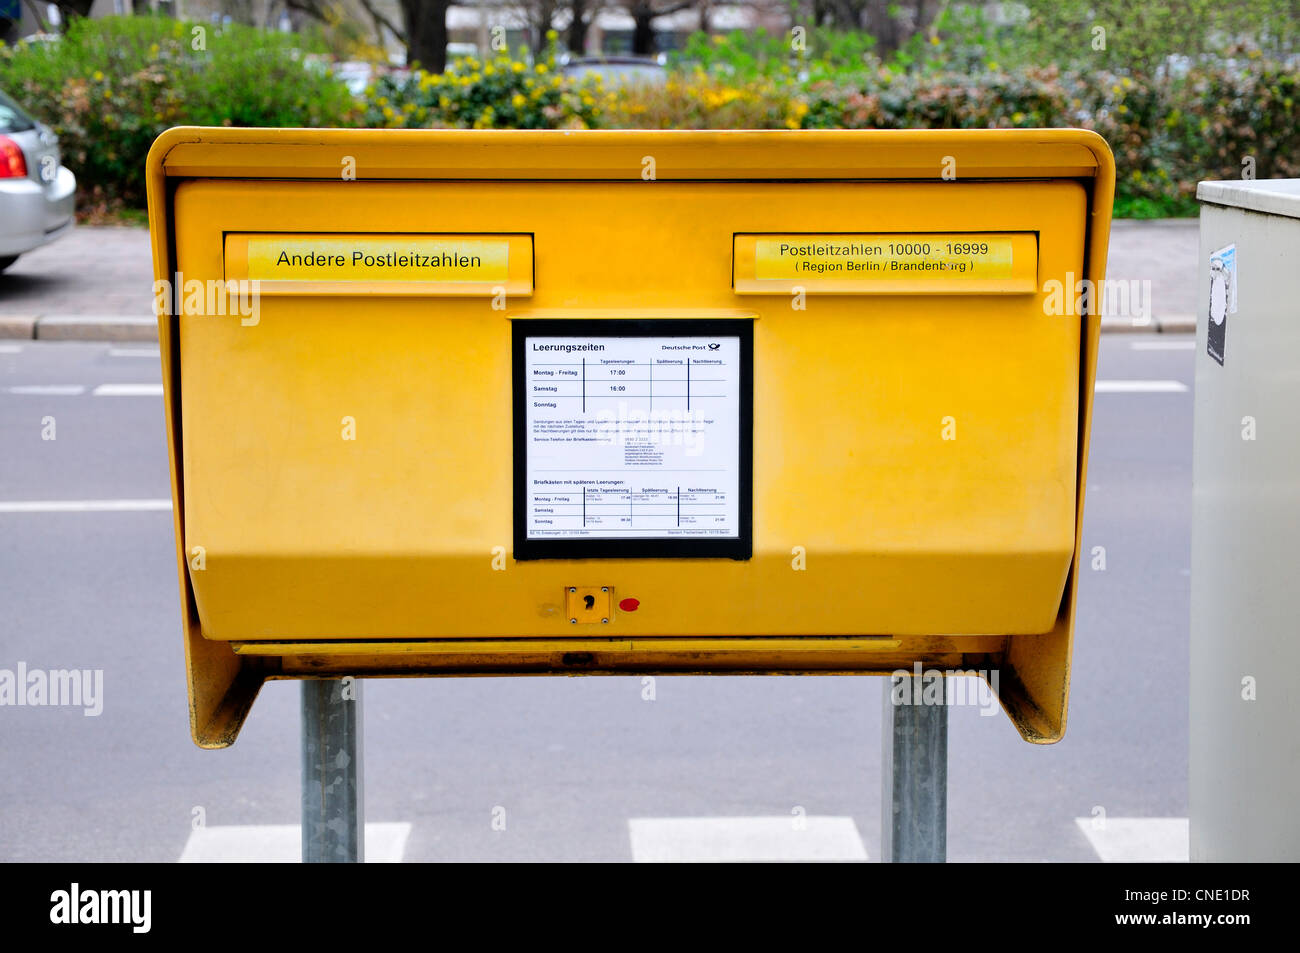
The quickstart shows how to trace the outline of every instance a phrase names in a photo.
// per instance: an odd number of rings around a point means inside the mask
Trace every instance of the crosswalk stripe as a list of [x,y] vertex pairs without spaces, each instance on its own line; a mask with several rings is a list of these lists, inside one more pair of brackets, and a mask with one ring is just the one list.
[[[192,831],[180,857],[180,863],[296,863],[301,861],[301,827],[297,825],[230,825],[226,826],[207,826]],[[401,863],[411,829],[410,822],[365,823],[365,861],[369,863]]]
[[163,394],[162,384],[103,384],[93,390],[92,395],[97,397],[114,396],[159,396]]
[[19,385],[6,388],[6,392],[15,395],[44,396],[76,396],[85,392],[86,388],[82,385]]
[[868,855],[852,817],[822,816],[792,816],[633,818],[628,821],[633,860],[637,862],[820,861],[865,861]]
[[1108,863],[1164,863],[1189,861],[1189,822],[1187,818],[1173,817],[1106,817],[1102,818],[1078,817],[1075,822],[1101,860]]
[[114,500],[46,500],[24,501],[0,501],[0,513],[89,512],[126,512],[171,510],[172,506],[171,499],[118,499]]
[[107,354],[111,357],[124,358],[156,358],[160,356],[159,350],[155,348],[110,348]]
[[1188,391],[1187,385],[1175,380],[1096,380],[1095,393],[1183,393]]
[[1134,341],[1130,342],[1131,349],[1145,351],[1158,351],[1167,350],[1171,351],[1194,350],[1196,346],[1195,341],[1187,340],[1156,340],[1152,341]]

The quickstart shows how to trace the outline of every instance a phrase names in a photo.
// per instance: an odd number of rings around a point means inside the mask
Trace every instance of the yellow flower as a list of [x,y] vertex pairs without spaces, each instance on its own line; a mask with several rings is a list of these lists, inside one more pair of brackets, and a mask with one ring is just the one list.
[[538,63],[535,68],[538,74],[543,74],[547,72],[548,68],[546,63]]
[[491,63],[484,66],[483,73],[484,76],[491,76],[495,74],[495,69]]
[[104,80],[104,74],[100,71],[96,70],[93,74],[93,79],[97,82]]
[[518,109],[526,105],[527,101],[526,97],[522,94],[516,92],[511,101],[513,106]]
[[932,34],[929,41],[931,45],[936,46],[940,44],[940,40],[938,36]]
[[522,62],[516,61],[511,64],[512,72],[517,74],[523,72],[525,68],[525,66]]

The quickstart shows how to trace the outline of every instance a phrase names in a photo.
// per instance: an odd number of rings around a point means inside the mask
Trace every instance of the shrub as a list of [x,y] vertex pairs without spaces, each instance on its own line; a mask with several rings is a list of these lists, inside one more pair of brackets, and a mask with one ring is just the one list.
[[363,124],[383,128],[419,128],[423,127],[544,129],[549,128],[587,128],[599,125],[599,108],[608,101],[598,76],[581,81],[565,78],[556,68],[553,51],[533,64],[528,63],[522,50],[517,60],[505,53],[483,63],[473,58],[458,60],[444,75],[416,71],[405,77],[381,77],[366,90]]
[[672,75],[663,86],[641,85],[623,88],[602,115],[603,124],[616,128],[671,129],[755,129],[800,128],[807,108],[797,89],[770,79],[755,79],[745,83],[729,83],[698,71],[692,76]]
[[1025,68],[1012,74],[998,70],[966,75],[880,71],[853,86],[824,82],[810,85],[804,128],[987,128],[1080,126],[1098,131],[1110,143],[1117,165],[1117,208],[1146,218],[1161,214],[1196,214],[1195,189],[1199,180],[1241,177],[1245,157],[1252,157],[1257,178],[1300,176],[1300,133],[1296,105],[1300,100],[1300,70],[1254,56],[1243,63],[1219,62],[1193,67],[1184,74],[1140,77],[1104,72]]
[[867,33],[816,27],[796,35],[792,32],[775,34],[761,27],[750,32],[736,30],[725,34],[692,33],[681,52],[673,53],[669,63],[672,67],[685,73],[700,71],[718,79],[746,86],[761,78],[792,81],[819,80],[850,77],[876,69],[880,64],[874,53],[876,40]]
[[58,134],[66,163],[78,176],[83,205],[140,206],[144,203],[145,158],[154,139],[167,128],[181,124],[240,126],[329,126],[350,124],[356,107],[346,87],[309,62],[300,37],[233,25],[219,28],[154,17],[113,17],[75,20],[59,40],[0,48],[0,86]]

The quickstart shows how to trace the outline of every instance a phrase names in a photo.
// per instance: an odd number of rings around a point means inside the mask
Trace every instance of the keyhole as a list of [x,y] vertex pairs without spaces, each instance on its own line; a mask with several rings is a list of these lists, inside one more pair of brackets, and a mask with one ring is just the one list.
[[589,594],[583,597],[584,599],[586,609],[591,610],[594,606],[595,599],[593,595]]

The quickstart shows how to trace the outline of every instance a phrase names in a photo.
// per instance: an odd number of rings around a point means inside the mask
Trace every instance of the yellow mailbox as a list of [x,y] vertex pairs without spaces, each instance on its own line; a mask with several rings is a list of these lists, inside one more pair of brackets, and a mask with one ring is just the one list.
[[1064,733],[1089,418],[1100,318],[1048,308],[1048,285],[1103,278],[1114,177],[1112,155],[1098,135],[1076,130],[865,132],[535,132],[175,129],[162,135],[149,155],[149,193],[193,737],[206,748],[232,743],[263,680],[328,676],[649,673],[888,673],[901,669],[998,670],[1003,705],[1027,741],[1054,742]]

